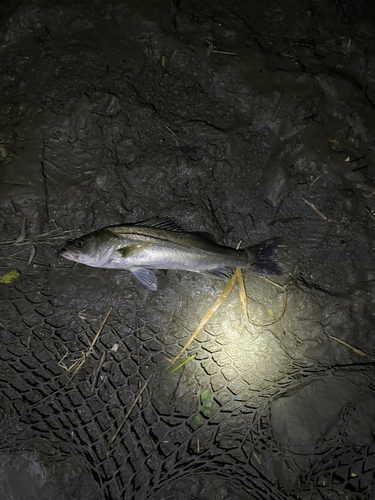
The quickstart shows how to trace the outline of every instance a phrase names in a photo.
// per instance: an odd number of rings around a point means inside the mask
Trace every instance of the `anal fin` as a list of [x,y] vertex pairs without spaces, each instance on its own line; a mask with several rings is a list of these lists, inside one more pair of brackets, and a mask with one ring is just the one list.
[[217,279],[221,279],[223,280],[228,279],[227,271],[226,268],[222,267],[218,268],[202,271],[202,274],[205,274],[211,277],[213,277]]

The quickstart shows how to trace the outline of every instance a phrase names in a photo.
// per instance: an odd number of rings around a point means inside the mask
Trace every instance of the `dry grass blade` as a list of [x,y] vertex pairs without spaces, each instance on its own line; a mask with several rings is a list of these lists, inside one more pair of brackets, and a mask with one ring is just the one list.
[[341,344],[350,349],[358,355],[367,357],[373,361],[375,361],[375,359],[363,351],[349,344],[334,336],[330,335],[329,336],[330,338],[336,341]]
[[284,292],[285,290],[285,288],[277,283],[264,277],[265,276],[261,276],[262,279],[267,282],[283,290]]
[[72,378],[75,376],[85,363],[93,351],[94,346],[99,336],[102,331],[107,320],[113,308],[111,306],[105,317],[102,323],[91,344],[89,347],[86,351],[82,351],[82,356],[72,376]]
[[0,257],[0,260],[4,260],[6,259],[13,260],[17,260],[16,257],[16,256],[21,254],[25,252],[27,249],[28,248],[23,248],[25,249],[22,249],[13,254],[4,256],[5,257]]
[[[11,247],[15,246],[28,245],[31,243],[49,243],[53,240],[66,239],[66,235],[72,233],[72,230],[62,231],[61,232],[61,228],[55,228],[55,229],[27,238],[25,238],[21,228],[21,233],[19,237],[15,240],[2,241],[0,244],[1,250]],[[55,234],[58,230],[61,234],[57,235]],[[21,235],[23,237],[21,240]]]
[[248,321],[250,321],[250,319],[248,315],[247,306],[247,301],[246,292],[243,279],[242,273],[240,268],[236,268],[236,275],[239,282],[239,288],[241,305],[244,313]]
[[80,351],[79,355],[80,356],[73,360],[71,365],[69,367],[64,361],[68,356],[72,354],[62,342],[61,341],[62,346],[65,351],[65,353],[58,362],[58,366],[69,372],[72,372],[76,367],[82,363],[82,359],[86,358],[85,357],[85,351]]
[[170,373],[172,374],[182,367],[182,366],[190,360],[194,358],[197,355],[195,354],[191,356],[185,360],[178,366],[171,371]]
[[282,309],[280,315],[272,320],[266,323],[256,323],[249,318],[247,310],[247,301],[245,288],[241,270],[240,268],[236,268],[236,274],[239,281],[240,291],[240,295],[241,305],[247,319],[253,326],[262,327],[269,326],[277,322],[284,316],[287,304],[287,293],[285,288],[278,284],[262,276],[261,278],[267,282],[283,290],[284,294]]
[[64,346],[66,350],[65,354],[60,360],[58,364],[60,366],[68,371],[74,370],[73,373],[66,384],[61,388],[55,391],[51,394],[42,399],[36,403],[30,406],[30,409],[34,408],[43,402],[62,391],[66,388],[85,363],[89,357],[93,350],[93,348],[113,308],[111,306],[91,344],[86,351],[81,351],[81,357],[73,362],[73,364],[68,368],[63,361],[69,353],[68,349]]
[[113,443],[124,425],[127,419],[137,403],[145,389],[146,389],[147,385],[150,380],[151,376],[145,383],[144,385],[138,394],[132,405],[128,412],[127,412],[123,421],[120,425],[116,431],[114,435],[109,441],[107,444],[107,449],[109,449],[113,444]]
[[88,350],[88,354],[90,354],[93,350],[93,348],[100,334],[104,327],[105,323],[106,323],[109,316],[112,311],[113,307],[111,306],[104,319],[97,333],[94,338],[94,339]]
[[93,377],[92,387],[91,388],[91,392],[93,392],[95,388],[96,383],[101,369],[106,359],[106,356],[107,354],[105,350],[103,353],[97,369]]
[[125,350],[127,350],[127,348],[122,339],[115,329],[111,324],[108,325],[110,326],[112,333],[116,336],[117,336],[118,339],[120,343],[124,349]]
[[238,278],[239,284],[241,305],[244,313],[247,319],[253,326],[262,327],[269,326],[279,321],[284,316],[287,304],[287,293],[285,288],[278,284],[264,277],[261,277],[269,283],[283,290],[284,294],[282,309],[280,315],[267,323],[256,323],[250,319],[247,310],[247,303],[246,292],[241,270],[240,268],[236,268],[235,272],[224,290],[220,295],[203,319],[188,341],[178,354],[171,362],[173,365],[175,362],[187,348],[195,338],[207,322],[216,311],[221,304],[228,296],[232,290]]
[[174,364],[175,362],[180,356],[187,348],[198,334],[210,318],[216,311],[222,303],[228,296],[232,290],[235,283],[237,279],[237,273],[235,272],[228,283],[224,290],[220,295],[208,312],[203,319],[198,327],[192,335],[186,344],[172,361],[171,364]]

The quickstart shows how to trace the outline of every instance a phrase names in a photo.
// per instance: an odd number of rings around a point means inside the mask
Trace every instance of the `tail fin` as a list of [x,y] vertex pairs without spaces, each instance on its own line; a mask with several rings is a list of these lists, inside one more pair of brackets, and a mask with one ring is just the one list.
[[258,273],[274,275],[282,275],[282,270],[274,259],[274,255],[277,250],[277,246],[282,243],[282,238],[278,237],[274,238],[263,242],[250,247],[249,250],[252,254],[255,259],[254,263],[250,268],[251,271]]

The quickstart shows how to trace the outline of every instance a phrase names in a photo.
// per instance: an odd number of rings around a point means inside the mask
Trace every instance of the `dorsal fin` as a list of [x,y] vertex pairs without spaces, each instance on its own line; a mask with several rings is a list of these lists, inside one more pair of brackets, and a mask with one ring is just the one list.
[[189,234],[191,234],[197,236],[197,237],[205,239],[212,242],[216,244],[216,242],[215,238],[211,233],[205,232],[196,231]]
[[148,227],[161,229],[170,231],[181,232],[186,232],[172,220],[168,218],[163,218],[155,217],[153,218],[147,219],[147,220],[135,223],[134,225]]

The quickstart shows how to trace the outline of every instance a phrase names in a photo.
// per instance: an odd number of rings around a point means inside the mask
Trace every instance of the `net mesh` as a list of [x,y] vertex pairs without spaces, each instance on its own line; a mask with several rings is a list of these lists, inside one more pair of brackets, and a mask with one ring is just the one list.
[[[355,447],[333,440],[326,440],[307,455],[301,456],[281,447],[274,439],[271,422],[271,402],[310,381],[327,376],[327,370],[299,365],[287,359],[264,376],[255,368],[250,369],[236,364],[222,330],[202,332],[193,343],[189,353],[197,353],[193,363],[188,362],[172,375],[167,362],[176,343],[183,345],[186,335],[178,328],[158,332],[141,316],[136,327],[130,327],[113,311],[87,361],[73,378],[69,368],[90,345],[103,318],[85,313],[69,316],[56,307],[47,280],[37,277],[1,289],[2,318],[1,373],[2,440],[0,452],[17,454],[22,450],[36,451],[50,463],[62,466],[68,460],[73,460],[97,487],[96,498],[121,499],[199,498],[200,492],[205,491],[205,498],[250,498],[258,500],[370,498],[374,480],[375,444]],[[365,364],[354,369],[371,374],[374,367]],[[147,382],[146,387],[129,415],[125,416]]]

